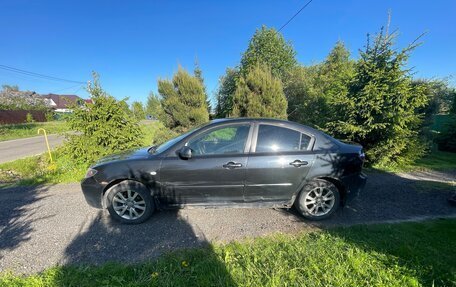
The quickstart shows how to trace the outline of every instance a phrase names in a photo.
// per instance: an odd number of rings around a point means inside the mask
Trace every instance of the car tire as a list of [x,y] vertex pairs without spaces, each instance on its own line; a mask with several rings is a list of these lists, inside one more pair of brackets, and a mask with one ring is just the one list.
[[304,218],[312,220],[323,220],[333,215],[340,205],[340,193],[337,187],[332,183],[326,180],[318,179],[310,182],[305,185],[299,195],[295,203],[296,208]]
[[129,224],[139,224],[149,219],[155,210],[155,205],[150,190],[144,185],[136,181],[126,180],[115,185],[108,190],[107,199],[107,208],[112,218],[122,223]]

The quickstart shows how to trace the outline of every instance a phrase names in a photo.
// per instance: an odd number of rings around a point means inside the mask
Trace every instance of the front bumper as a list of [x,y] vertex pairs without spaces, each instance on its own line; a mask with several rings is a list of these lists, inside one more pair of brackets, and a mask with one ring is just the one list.
[[364,189],[367,181],[367,175],[361,172],[356,174],[351,175],[341,178],[341,179],[343,183],[346,188],[346,195],[344,199],[344,204],[352,200],[354,197],[358,196],[360,192]]
[[86,178],[81,181],[81,185],[82,191],[87,202],[90,206],[97,208],[102,208],[102,204],[103,192],[104,186],[98,183],[94,178],[95,177],[88,177],[90,178]]

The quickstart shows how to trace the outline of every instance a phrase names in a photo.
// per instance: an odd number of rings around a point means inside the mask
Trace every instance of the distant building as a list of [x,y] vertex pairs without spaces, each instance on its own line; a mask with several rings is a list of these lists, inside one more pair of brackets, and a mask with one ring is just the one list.
[[72,108],[76,106],[82,106],[85,102],[92,101],[89,99],[90,100],[85,100],[76,95],[65,95],[49,94],[47,95],[42,95],[42,96],[45,100],[48,106],[50,107],[56,112],[68,113],[73,111]]

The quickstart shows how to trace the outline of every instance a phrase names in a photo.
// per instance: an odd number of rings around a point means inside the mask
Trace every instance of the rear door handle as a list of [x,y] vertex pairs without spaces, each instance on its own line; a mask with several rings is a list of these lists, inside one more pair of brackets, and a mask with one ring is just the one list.
[[296,160],[294,161],[289,163],[289,164],[295,166],[293,167],[298,167],[307,165],[309,163],[306,161]]
[[239,168],[243,166],[242,165],[241,163],[238,163],[230,161],[230,162],[227,163],[222,166],[225,168],[231,169],[235,168]]

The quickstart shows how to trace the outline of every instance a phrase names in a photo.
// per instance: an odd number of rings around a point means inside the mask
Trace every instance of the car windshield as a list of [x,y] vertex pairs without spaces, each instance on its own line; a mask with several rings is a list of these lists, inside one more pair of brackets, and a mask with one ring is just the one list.
[[158,146],[153,147],[149,149],[149,152],[154,154],[158,154],[166,150],[172,146],[179,141],[195,131],[196,130],[200,128],[202,126],[199,126],[189,131],[188,132],[174,138]]

